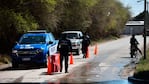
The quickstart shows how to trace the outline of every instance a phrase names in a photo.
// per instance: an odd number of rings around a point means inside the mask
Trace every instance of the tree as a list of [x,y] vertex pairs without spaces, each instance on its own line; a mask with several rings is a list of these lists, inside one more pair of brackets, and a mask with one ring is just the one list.
[[89,31],[91,31],[91,35],[94,40],[101,38],[104,38],[112,35],[115,36],[119,36],[122,29],[123,29],[126,22],[130,16],[130,14],[128,10],[128,8],[124,8],[121,3],[114,0],[100,0],[92,9],[90,14],[92,19],[92,23],[90,29],[89,27]]
[[89,14],[90,8],[96,4],[97,0],[65,0],[64,7],[64,11],[62,15],[61,16],[62,20],[61,18],[61,22],[60,26],[61,24],[61,29],[64,30],[79,30],[86,31],[86,28],[90,26],[91,22],[91,19]]
[[[23,13],[20,11],[19,10],[20,2],[19,0],[15,0],[15,2],[11,1],[12,0],[7,0],[3,1],[1,0],[0,9],[0,36],[1,43],[0,44],[1,47],[0,52],[3,53],[10,52],[13,45],[19,36],[21,34],[29,30],[33,30],[37,29],[38,25],[34,19],[34,17],[33,17],[28,13],[27,12]],[[11,4],[7,4],[9,3],[6,1],[10,1]]]
[[59,14],[56,14],[55,9],[58,2],[58,0],[24,0],[25,5],[24,3],[24,5],[29,11],[36,20],[38,22],[39,26],[38,30],[39,29],[45,29],[51,31],[53,31],[57,26],[58,19],[56,18],[58,18],[57,15]]

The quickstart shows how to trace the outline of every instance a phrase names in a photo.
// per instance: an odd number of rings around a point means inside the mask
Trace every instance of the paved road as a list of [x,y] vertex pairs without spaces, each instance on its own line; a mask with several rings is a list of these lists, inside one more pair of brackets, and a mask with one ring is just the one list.
[[[71,83],[84,83],[108,81],[117,80],[124,80],[128,77],[124,78],[123,79],[120,75],[120,72],[124,67],[126,65],[132,61],[129,54],[129,42],[130,38],[131,37],[127,36],[120,39],[114,40],[107,42],[99,44],[98,45],[98,55],[94,55],[93,53],[95,46],[91,46],[90,49],[90,57],[86,59],[84,59],[83,60],[82,55],[78,56],[74,56],[74,63],[73,65],[69,65],[69,73],[65,74],[64,72],[60,73],[60,72],[53,73],[53,75],[46,75],[47,69],[48,68],[36,68],[38,67],[32,68],[22,68],[16,69],[14,70],[10,68],[0,71],[0,81],[1,83],[24,82],[38,82],[42,83],[46,82],[53,82],[60,83],[58,82]],[[143,37],[141,36],[137,36],[137,40],[139,41],[140,45],[139,47],[141,48],[143,44]]]
[[[131,59],[129,53],[129,49],[130,43],[129,45],[130,36],[126,37],[116,40],[100,44],[98,46],[99,49],[98,54],[99,55],[95,56],[85,64],[76,68],[73,72],[59,80],[56,81],[72,83],[74,82],[79,83],[89,83],[109,81],[118,80],[126,80],[125,83],[126,84],[128,76],[132,75],[134,74],[130,74],[124,77],[120,77],[122,69],[124,69],[124,66],[128,64],[133,61],[135,60],[133,59]],[[143,45],[143,40],[142,36],[137,36],[137,40],[138,40],[140,44],[139,47],[141,48]],[[93,47],[91,50],[93,51]]]

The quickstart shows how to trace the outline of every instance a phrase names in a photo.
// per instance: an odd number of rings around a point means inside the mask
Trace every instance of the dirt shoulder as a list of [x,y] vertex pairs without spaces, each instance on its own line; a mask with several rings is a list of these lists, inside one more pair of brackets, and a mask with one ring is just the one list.
[[132,59],[130,63],[125,66],[120,72],[120,77],[123,79],[128,79],[128,77],[133,76],[135,72],[136,68],[136,65],[139,61],[139,59],[135,58],[130,58]]

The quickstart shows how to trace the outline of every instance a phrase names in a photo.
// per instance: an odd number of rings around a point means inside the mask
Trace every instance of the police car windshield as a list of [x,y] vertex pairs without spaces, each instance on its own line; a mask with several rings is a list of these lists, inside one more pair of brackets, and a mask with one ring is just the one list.
[[78,38],[77,33],[67,33],[67,38],[70,39],[74,39]]
[[45,42],[45,36],[23,36],[23,37],[20,41],[19,43],[22,44],[44,44]]

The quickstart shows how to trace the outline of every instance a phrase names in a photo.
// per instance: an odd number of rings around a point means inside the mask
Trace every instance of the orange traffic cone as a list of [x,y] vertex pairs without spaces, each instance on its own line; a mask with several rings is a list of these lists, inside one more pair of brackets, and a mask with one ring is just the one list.
[[60,53],[58,53],[58,63],[60,66]]
[[60,72],[60,53],[58,53],[58,66]]
[[87,47],[86,59],[87,58],[89,58],[89,48]]
[[70,57],[70,64],[71,64],[75,63],[73,61],[73,54],[71,52]]
[[51,64],[50,59],[50,55],[48,58],[47,70],[47,74],[50,75],[52,72]]
[[98,47],[97,49],[97,44],[95,45],[94,54],[97,55],[97,51]]

